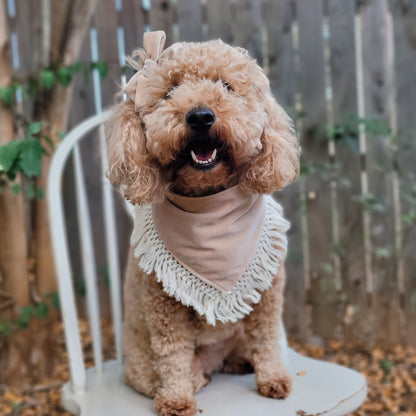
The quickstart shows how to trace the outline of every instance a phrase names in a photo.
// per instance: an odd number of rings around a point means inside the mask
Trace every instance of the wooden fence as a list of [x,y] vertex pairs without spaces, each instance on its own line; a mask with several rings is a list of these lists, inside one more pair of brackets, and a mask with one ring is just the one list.
[[[302,174],[298,181],[277,195],[292,225],[289,235],[285,323],[290,336],[308,340],[339,338],[349,341],[360,340],[371,344],[416,343],[416,13],[416,3],[409,0],[156,0],[100,0],[81,57],[81,61],[102,60],[109,64],[109,75],[101,83],[102,104],[106,107],[111,105],[123,76],[123,55],[140,46],[143,31],[162,29],[167,33],[167,45],[179,40],[198,41],[220,37],[226,42],[246,48],[268,74],[276,98],[295,119],[302,146]],[[106,276],[105,250],[102,246],[101,188],[95,184],[101,180],[94,172],[100,172],[96,149],[91,143],[84,145],[83,153],[88,159],[88,193],[95,223],[98,269]],[[73,107],[70,119],[73,126],[102,108],[94,100],[93,86],[80,76],[76,81]],[[28,3],[17,1],[16,31],[25,48],[31,48],[24,29],[30,15]],[[118,212],[121,241],[121,260],[125,262],[131,225],[120,207]],[[75,211],[69,169],[67,195],[68,212]],[[82,284],[77,248],[74,243],[73,252],[77,282]],[[70,215],[70,230],[76,230],[75,219]],[[108,302],[103,291],[103,303]]]

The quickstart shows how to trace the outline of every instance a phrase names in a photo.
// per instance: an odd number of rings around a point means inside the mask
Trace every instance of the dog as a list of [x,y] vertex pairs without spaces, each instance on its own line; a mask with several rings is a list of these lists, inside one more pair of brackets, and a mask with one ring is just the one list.
[[283,264],[286,248],[285,233],[289,225],[282,216],[281,208],[267,195],[291,183],[298,176],[300,150],[292,121],[271,94],[269,82],[263,71],[244,49],[229,46],[220,40],[197,43],[176,43],[163,51],[164,32],[149,32],[144,39],[144,49],[132,54],[141,61],[130,60],[137,70],[125,89],[128,99],[116,106],[107,128],[109,163],[109,178],[135,207],[135,222],[124,287],[123,345],[125,357],[125,381],[134,389],[153,399],[159,416],[192,416],[198,411],[194,394],[209,382],[212,373],[218,371],[240,374],[254,372],[259,393],[267,397],[283,399],[291,392],[292,380],[280,357],[279,342],[285,277]]

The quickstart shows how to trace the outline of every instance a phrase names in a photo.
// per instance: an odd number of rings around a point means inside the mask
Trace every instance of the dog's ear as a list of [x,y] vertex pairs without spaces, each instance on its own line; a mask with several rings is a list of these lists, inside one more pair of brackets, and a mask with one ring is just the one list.
[[118,105],[114,110],[112,115],[106,127],[109,167],[108,177],[112,183],[117,183],[124,197],[134,204],[142,204],[157,201],[163,199],[163,189],[162,180],[156,162],[150,158],[146,146],[146,139],[143,124],[138,113],[134,111],[134,104],[128,101]]
[[275,100],[271,93],[268,91],[263,93],[263,101],[267,115],[267,120],[261,138],[262,148],[260,152],[250,163],[241,184],[242,187],[251,193],[256,193],[267,194],[280,189],[289,184],[296,179],[299,173],[299,163],[300,149],[292,121],[285,111]]

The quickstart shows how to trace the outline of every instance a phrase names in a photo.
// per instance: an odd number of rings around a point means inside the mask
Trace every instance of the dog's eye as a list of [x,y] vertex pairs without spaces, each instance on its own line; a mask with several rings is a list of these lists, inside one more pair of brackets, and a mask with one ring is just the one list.
[[227,91],[234,91],[230,84],[228,82],[221,80],[222,84]]
[[164,97],[166,100],[171,98],[171,95],[170,95],[172,91],[176,88],[176,85],[172,85],[165,93],[165,96]]

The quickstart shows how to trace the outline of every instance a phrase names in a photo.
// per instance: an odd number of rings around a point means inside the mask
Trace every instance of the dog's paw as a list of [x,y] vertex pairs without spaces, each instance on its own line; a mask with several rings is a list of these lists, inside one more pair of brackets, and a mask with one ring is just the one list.
[[155,396],[155,408],[160,416],[194,416],[197,410],[196,400],[192,397],[187,397],[189,396],[182,397],[179,395],[169,394],[165,394],[161,393]]
[[291,391],[292,387],[292,377],[288,373],[284,371],[275,374],[271,377],[266,378],[258,377],[257,381],[257,385],[260,395],[271,398],[283,399],[287,397]]

